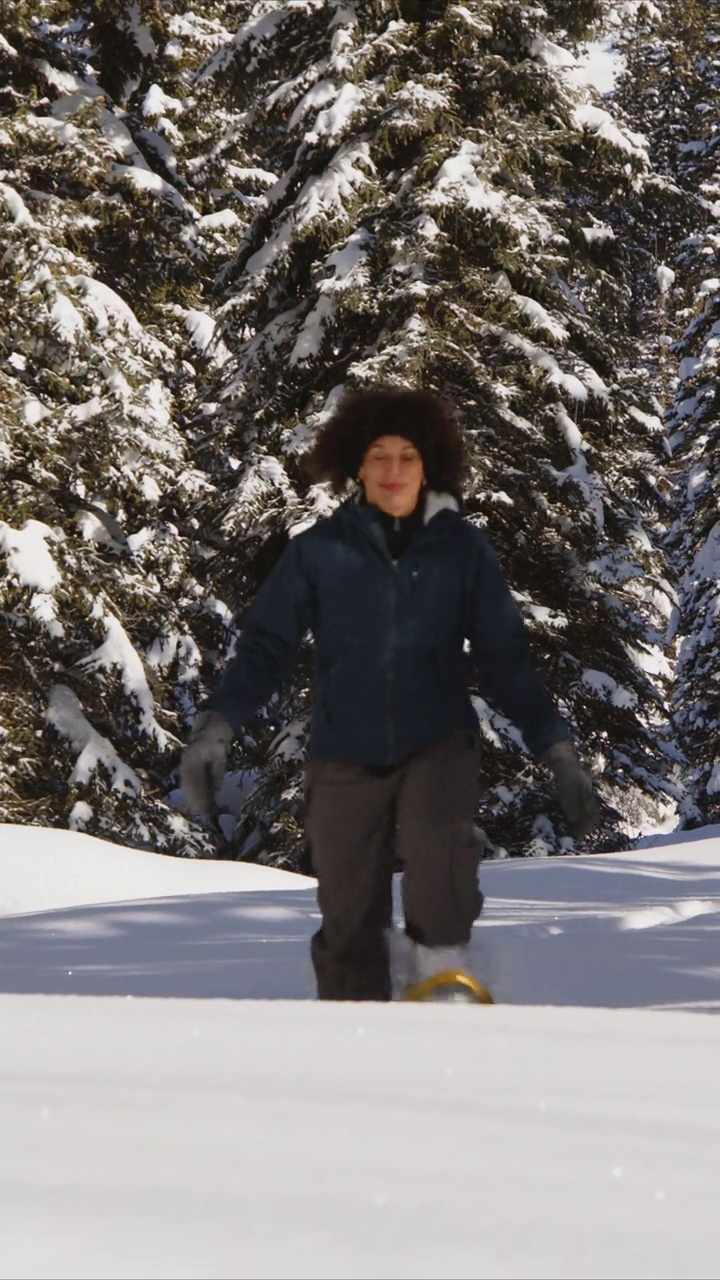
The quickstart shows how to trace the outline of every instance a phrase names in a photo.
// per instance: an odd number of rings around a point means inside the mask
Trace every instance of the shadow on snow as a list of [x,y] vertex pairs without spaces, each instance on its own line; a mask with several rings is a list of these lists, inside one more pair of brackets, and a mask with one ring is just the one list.
[[[607,858],[484,864],[480,872],[488,904],[473,938],[473,965],[500,1002],[530,1004],[720,1010],[720,868]],[[312,998],[314,990],[308,943],[319,922],[314,890],[225,893],[97,905],[0,919],[0,991],[17,993],[293,1000]]]

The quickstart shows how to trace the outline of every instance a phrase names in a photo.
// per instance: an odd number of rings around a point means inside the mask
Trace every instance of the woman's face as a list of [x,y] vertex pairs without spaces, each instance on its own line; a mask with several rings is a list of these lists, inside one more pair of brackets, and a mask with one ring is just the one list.
[[422,457],[411,441],[397,434],[378,437],[367,450],[358,473],[358,478],[364,486],[366,501],[388,515],[403,517],[409,515],[416,507],[425,478]]

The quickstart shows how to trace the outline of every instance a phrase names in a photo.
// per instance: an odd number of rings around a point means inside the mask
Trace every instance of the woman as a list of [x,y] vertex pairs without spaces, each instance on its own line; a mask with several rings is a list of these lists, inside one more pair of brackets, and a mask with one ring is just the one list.
[[312,474],[342,493],[355,481],[358,491],[329,517],[293,539],[247,613],[238,648],[219,685],[198,716],[180,768],[182,788],[193,812],[206,812],[224,775],[229,741],[288,676],[306,632],[313,632],[316,658],[315,698],[306,777],[306,821],[323,922],[310,945],[320,999],[388,1000],[393,996],[388,944],[393,866],[402,862],[405,926],[415,982],[465,965],[465,949],[483,901],[478,886],[479,853],[472,829],[479,801],[477,720],[468,691],[468,647],[483,694],[519,728],[530,751],[554,771],[569,826],[579,838],[596,825],[598,810],[590,779],[580,765],[567,729],[530,662],[526,630],[486,535],[459,512],[464,470],[464,442],[449,405],[432,393],[383,386],[347,393],[319,433],[309,460]]

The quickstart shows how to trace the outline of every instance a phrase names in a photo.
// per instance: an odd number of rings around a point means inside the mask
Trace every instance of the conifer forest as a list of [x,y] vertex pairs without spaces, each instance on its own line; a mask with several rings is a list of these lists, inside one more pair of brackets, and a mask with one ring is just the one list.
[[580,845],[567,836],[549,774],[530,757],[515,728],[478,694],[484,798],[478,817],[496,857],[629,849],[638,836],[720,822],[720,562],[718,353],[720,349],[720,7],[711,0],[210,0],[1,0],[0,38],[0,822],[68,828],[175,855],[254,860],[305,871],[301,775],[312,690],[310,638],[291,679],[232,745],[232,766],[209,821],[189,817],[178,789],[179,757],[195,713],[233,650],[246,608],[291,536],[329,513],[338,499],[308,477],[302,458],[344,389],[387,383],[436,390],[458,406],[472,464],[465,514],[487,529],[532,634],[533,655],[597,781],[603,824]]

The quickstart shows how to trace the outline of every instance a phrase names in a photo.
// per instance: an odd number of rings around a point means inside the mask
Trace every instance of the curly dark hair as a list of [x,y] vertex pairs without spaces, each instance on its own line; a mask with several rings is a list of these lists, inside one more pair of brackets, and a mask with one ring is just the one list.
[[306,469],[313,480],[330,482],[335,493],[341,494],[350,481],[355,481],[367,448],[381,435],[398,435],[408,439],[416,446],[423,459],[426,481],[431,489],[450,493],[460,502],[466,470],[465,442],[453,406],[434,392],[383,385],[345,392],[333,414],[319,430],[313,446],[305,458]]

